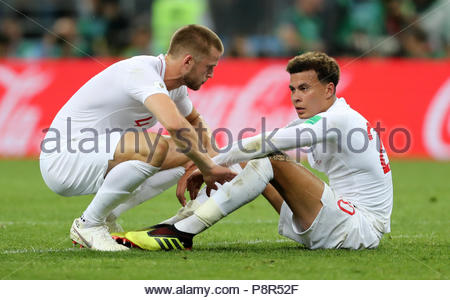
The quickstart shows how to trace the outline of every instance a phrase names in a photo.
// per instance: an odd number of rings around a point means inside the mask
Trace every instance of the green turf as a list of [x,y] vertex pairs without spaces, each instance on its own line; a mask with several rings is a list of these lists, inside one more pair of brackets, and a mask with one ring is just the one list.
[[[384,237],[378,249],[359,251],[337,250],[323,250],[311,251],[277,234],[277,215],[263,198],[259,198],[220,222],[210,229],[194,239],[194,251],[156,252],[147,252],[135,249],[126,253],[102,253],[72,248],[68,232],[74,218],[79,216],[89,202],[91,197],[63,198],[51,192],[42,181],[37,161],[0,161],[0,279],[450,279],[449,260],[450,163],[443,163],[424,161],[399,161],[391,163],[394,176],[394,209],[392,219],[392,233]],[[172,215],[179,206],[172,189],[123,215],[121,223],[127,230],[153,224]]]

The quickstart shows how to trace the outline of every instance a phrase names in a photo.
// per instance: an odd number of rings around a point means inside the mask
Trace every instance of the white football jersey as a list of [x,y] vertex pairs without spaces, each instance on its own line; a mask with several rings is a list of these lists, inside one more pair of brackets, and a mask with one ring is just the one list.
[[66,137],[69,129],[71,133],[71,138],[75,138],[87,132],[92,135],[93,129],[99,134],[105,134],[107,130],[117,129],[126,130],[132,128],[141,128],[146,129],[158,123],[153,114],[145,107],[144,102],[148,96],[159,93],[167,94],[172,99],[183,116],[187,116],[192,112],[193,106],[189,98],[186,85],[173,90],[168,91],[163,80],[166,66],[163,53],[157,57],[151,56],[137,56],[115,63],[93,77],[80,88],[59,111],[53,121],[51,127],[58,130],[62,138]]
[[[343,98],[339,98],[328,110],[312,118],[318,123],[324,123],[321,125],[307,124],[314,130],[318,137],[325,131],[330,131],[322,142],[310,146],[308,153],[308,161],[313,168],[326,174],[329,180],[329,184],[338,196],[342,196],[346,201],[350,201],[354,206],[378,216],[378,229],[382,232],[390,232],[390,219],[393,203],[393,187],[389,161],[381,141],[377,133],[363,116],[349,106]],[[309,119],[304,123],[314,123]],[[334,128],[339,130],[333,132]],[[323,132],[318,133],[319,129]]]
[[329,179],[329,184],[336,194],[360,209],[368,212],[376,216],[375,225],[380,232],[390,232],[390,218],[393,202],[393,187],[389,161],[382,144],[376,132],[364,117],[349,106],[343,98],[338,98],[329,109],[306,120],[298,119],[292,122],[286,127],[275,131],[262,134],[236,142],[228,152],[220,154],[212,159],[219,164],[230,165],[255,158],[264,156],[271,152],[302,147],[308,147],[308,159],[311,166],[327,175]]

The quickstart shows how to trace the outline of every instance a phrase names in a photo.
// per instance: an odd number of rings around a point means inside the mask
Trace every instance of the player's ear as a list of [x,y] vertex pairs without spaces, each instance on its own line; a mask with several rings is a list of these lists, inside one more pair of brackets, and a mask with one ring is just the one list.
[[192,55],[188,54],[186,54],[183,60],[183,65],[189,67],[189,68],[192,67],[193,63],[194,63],[194,59]]
[[329,82],[326,86],[326,96],[327,98],[331,97],[335,94],[336,88],[336,87],[333,82]]
[[185,73],[190,72],[194,64],[194,59],[192,55],[190,54],[185,54],[182,60],[182,72]]

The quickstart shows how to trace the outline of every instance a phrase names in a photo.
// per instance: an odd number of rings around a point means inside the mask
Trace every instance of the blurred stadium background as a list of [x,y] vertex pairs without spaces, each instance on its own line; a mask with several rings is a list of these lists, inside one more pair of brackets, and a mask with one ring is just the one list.
[[166,50],[169,38],[175,29],[182,25],[192,23],[204,24],[213,28],[225,42],[227,57],[254,57],[293,56],[300,51],[321,50],[335,56],[361,56],[441,58],[450,56],[450,9],[445,0],[230,0],[42,0],[35,1],[19,0],[2,0],[0,7],[1,28],[0,33],[0,56],[22,58],[103,56],[115,56],[126,57],[141,54],[158,54]]
[[[450,156],[450,0],[212,0],[44,0],[36,1],[14,0],[0,0],[0,156],[9,157],[37,156],[44,129],[48,127],[57,111],[84,82],[97,73],[119,59],[142,54],[157,55],[165,52],[171,35],[180,26],[192,23],[204,24],[214,29],[224,41],[226,52],[212,79],[199,91],[191,93],[191,98],[212,128],[229,128],[235,139],[240,129],[250,127],[260,131],[262,126],[261,117],[266,117],[266,130],[282,126],[295,117],[289,101],[288,76],[284,69],[288,58],[307,50],[322,50],[337,58],[342,70],[337,96],[343,96],[370,121],[373,127],[379,122],[385,130],[381,135],[388,152],[393,157],[422,157],[449,160]],[[219,131],[216,136],[221,146],[229,136]]]

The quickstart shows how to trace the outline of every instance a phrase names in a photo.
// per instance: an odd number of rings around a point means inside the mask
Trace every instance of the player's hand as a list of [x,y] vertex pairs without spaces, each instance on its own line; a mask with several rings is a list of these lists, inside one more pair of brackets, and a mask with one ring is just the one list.
[[209,197],[211,189],[217,190],[216,182],[223,184],[228,181],[232,180],[237,174],[225,167],[217,165],[215,165],[207,172],[203,172],[203,179],[207,187],[207,188],[206,192]]
[[[190,175],[186,180],[186,187],[189,192],[190,198],[191,200],[196,198],[198,194],[203,183],[204,183],[203,175],[198,169],[193,172]],[[207,186],[207,193],[211,191],[210,190]]]
[[[185,192],[187,188],[187,180],[193,172],[198,169],[197,168],[196,166],[193,162],[189,162],[185,167],[185,173],[179,180],[177,185],[176,194],[178,200],[183,207],[186,205],[186,201]],[[195,199],[195,198],[190,197],[191,200]]]

